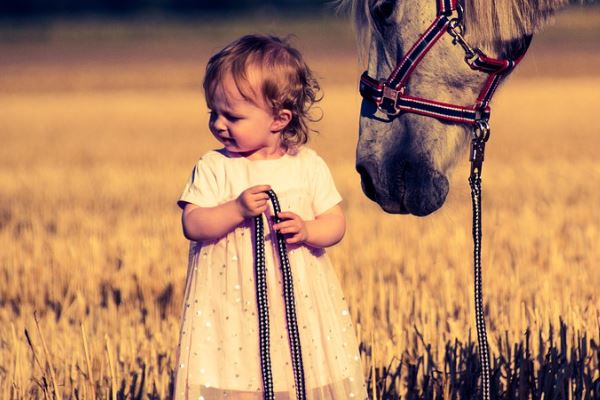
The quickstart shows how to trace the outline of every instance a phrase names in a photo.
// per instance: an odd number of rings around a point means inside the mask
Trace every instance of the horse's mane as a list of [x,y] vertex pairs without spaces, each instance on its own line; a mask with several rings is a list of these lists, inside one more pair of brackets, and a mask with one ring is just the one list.
[[[465,27],[469,40],[475,45],[484,48],[492,48],[500,43],[518,40],[535,33],[545,24],[553,13],[568,2],[568,0],[462,0],[465,12]],[[339,0],[340,9],[350,9],[353,15],[356,29],[360,40],[365,44],[370,34],[378,32],[373,25],[373,21],[369,11],[369,7],[382,0]],[[435,0],[423,0],[432,2]]]

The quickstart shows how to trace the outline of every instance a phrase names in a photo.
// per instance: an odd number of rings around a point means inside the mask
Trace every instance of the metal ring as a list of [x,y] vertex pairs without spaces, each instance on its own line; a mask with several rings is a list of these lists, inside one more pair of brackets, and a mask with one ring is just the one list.
[[449,22],[449,33],[454,36],[458,33],[454,30],[457,30],[459,34],[463,35],[463,30],[462,21],[458,18],[452,18]]
[[489,123],[487,120],[481,119],[476,121],[475,122],[472,132],[473,139],[477,139],[482,140],[485,142],[489,139],[490,133],[490,128]]

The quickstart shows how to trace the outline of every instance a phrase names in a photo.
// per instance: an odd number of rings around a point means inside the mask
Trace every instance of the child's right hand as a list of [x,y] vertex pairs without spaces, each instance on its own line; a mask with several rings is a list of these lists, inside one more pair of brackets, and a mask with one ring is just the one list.
[[236,200],[240,213],[244,218],[253,217],[261,214],[267,210],[269,198],[266,191],[272,188],[268,185],[256,185],[245,190],[240,194]]

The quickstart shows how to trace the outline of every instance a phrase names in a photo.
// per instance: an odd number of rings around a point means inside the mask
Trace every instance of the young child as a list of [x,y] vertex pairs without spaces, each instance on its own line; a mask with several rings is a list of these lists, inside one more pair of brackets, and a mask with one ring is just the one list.
[[[263,395],[253,248],[253,217],[265,213],[265,250],[270,329],[270,353],[275,399],[296,399],[296,395],[275,231],[285,234],[292,271],[297,323],[300,338],[307,400],[367,399],[367,394],[353,324],[339,283],[324,249],[341,241],[345,231],[345,219],[339,204],[341,200],[327,165],[314,151],[304,146],[308,139],[309,108],[318,100],[319,86],[298,51],[277,37],[252,35],[238,39],[213,56],[208,62],[204,83],[205,96],[210,113],[209,129],[224,148],[208,152],[197,162],[178,202],[182,210],[183,233],[191,241],[189,262],[176,367],[175,399],[214,400],[263,400]],[[273,224],[273,211],[266,192],[273,189],[281,203],[280,223]]]

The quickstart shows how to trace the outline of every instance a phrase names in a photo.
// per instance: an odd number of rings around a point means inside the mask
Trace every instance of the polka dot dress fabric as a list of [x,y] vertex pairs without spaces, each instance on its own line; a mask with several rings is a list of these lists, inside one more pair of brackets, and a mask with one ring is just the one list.
[[[252,238],[254,229],[250,218],[218,241],[191,242],[178,349],[174,398],[201,400],[263,400],[263,388],[261,372]],[[325,250],[302,245],[287,245],[291,266],[307,396],[307,400],[368,399],[354,327],[343,292]],[[295,154],[287,154],[276,160],[248,160],[244,158],[230,158],[220,151],[207,152],[196,164],[179,201],[180,206],[191,203],[204,207],[212,207],[236,198],[246,188],[260,184],[269,184],[278,196],[282,210],[295,212],[306,220],[312,220],[341,201],[328,168],[322,159],[311,149],[303,147]],[[297,400],[286,323],[282,280],[275,234],[271,229],[272,209],[263,218],[265,229],[265,255],[269,309],[272,376],[276,400]]]

